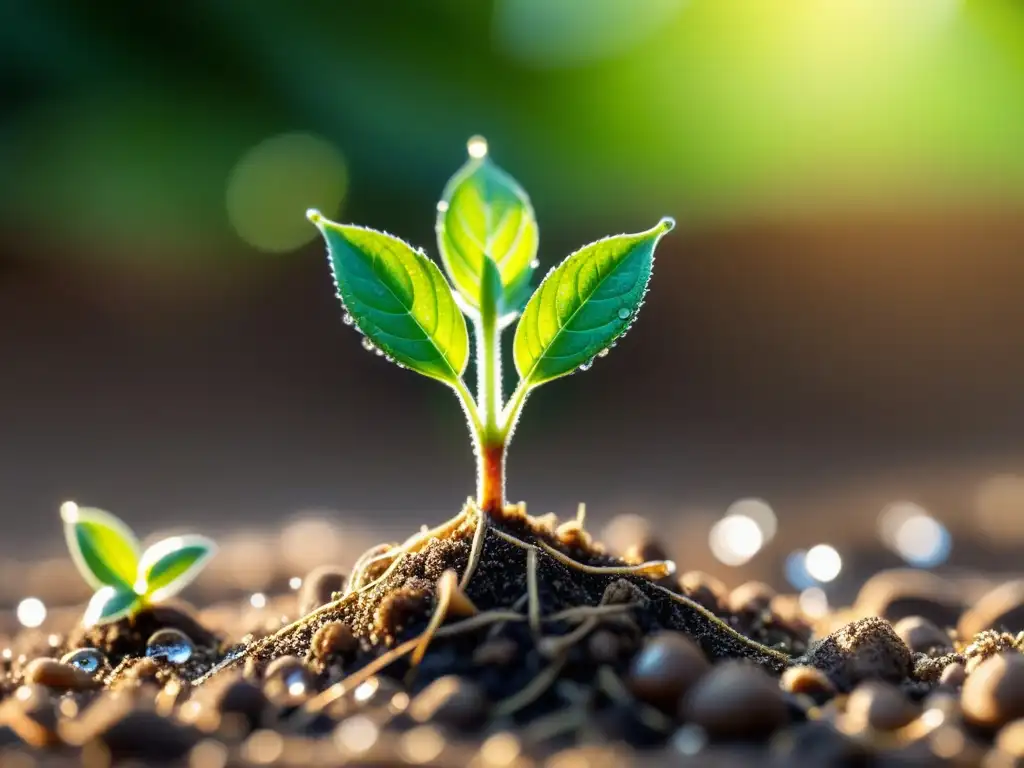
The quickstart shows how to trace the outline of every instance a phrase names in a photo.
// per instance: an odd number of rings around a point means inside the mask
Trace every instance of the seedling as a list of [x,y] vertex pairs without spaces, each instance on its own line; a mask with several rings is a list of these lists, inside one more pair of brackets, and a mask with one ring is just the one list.
[[[427,254],[392,235],[358,226],[337,224],[313,209],[306,213],[325,238],[338,295],[345,307],[344,321],[364,335],[363,346],[400,365],[452,387],[467,416],[477,460],[477,506],[487,518],[500,521],[505,509],[505,462],[508,445],[525,402],[532,390],[552,380],[590,368],[595,358],[603,356],[632,325],[646,293],[652,270],[655,245],[675,224],[669,217],[644,232],[606,237],[582,248],[551,269],[531,296],[531,278],[537,266],[538,228],[529,197],[518,183],[489,159],[486,140],[475,136],[468,141],[469,160],[449,181],[437,206],[436,232],[439,252],[448,280]],[[501,333],[517,322],[512,355],[520,380],[506,401],[502,392]],[[472,349],[465,319],[473,326],[477,385],[475,399],[463,379]]]
[[82,622],[86,627],[112,622],[123,617],[134,615],[146,606],[161,602],[178,593],[192,581],[217,550],[212,540],[200,535],[175,536],[160,540],[142,552],[135,535],[125,523],[115,516],[100,509],[80,507],[73,502],[66,502],[60,509],[69,551],[81,575],[96,591],[87,608]]

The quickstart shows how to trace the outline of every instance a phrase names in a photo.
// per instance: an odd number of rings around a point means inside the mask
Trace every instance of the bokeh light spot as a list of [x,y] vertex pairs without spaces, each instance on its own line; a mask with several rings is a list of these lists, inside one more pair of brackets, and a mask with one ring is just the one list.
[[831,582],[838,576],[842,569],[842,560],[836,549],[826,544],[819,544],[808,550],[805,560],[807,573],[818,582]]
[[929,567],[940,564],[947,559],[951,549],[951,540],[948,532],[944,526],[932,517],[925,515],[919,515],[906,519],[896,532],[894,542],[896,551],[909,563],[921,567]]
[[317,237],[316,229],[310,226],[305,216],[305,211],[314,205],[330,217],[338,211],[344,199],[348,184],[346,164],[340,152],[326,140],[312,134],[297,132],[271,137],[249,149],[236,164],[228,179],[226,195],[227,212],[230,223],[240,238],[253,247],[267,252],[285,252],[294,250]]
[[827,596],[823,589],[819,587],[811,587],[802,591],[799,596],[798,600],[801,611],[810,618],[819,618],[827,613],[829,608],[829,604]]
[[16,612],[17,619],[23,626],[31,628],[39,627],[46,620],[47,610],[45,605],[40,599],[33,597],[29,597],[24,599],[17,605]]
[[764,536],[756,521],[744,515],[729,515],[716,522],[709,533],[709,546],[714,556],[725,565],[738,566],[747,562],[758,553],[764,543]]
[[776,534],[778,525],[775,513],[771,506],[761,498],[744,498],[736,501],[726,510],[726,516],[742,515],[753,519],[760,529],[765,543],[770,542]]

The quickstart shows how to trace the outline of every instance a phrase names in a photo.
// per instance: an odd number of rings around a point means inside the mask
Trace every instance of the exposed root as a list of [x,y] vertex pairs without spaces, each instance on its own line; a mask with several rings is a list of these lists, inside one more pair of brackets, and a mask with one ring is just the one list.
[[669,560],[659,561],[651,561],[635,565],[613,566],[590,566],[574,560],[545,542],[538,540],[537,544],[550,556],[569,567],[582,572],[595,575],[635,575],[644,576],[651,579],[658,579],[673,575],[676,569],[675,563]]
[[527,570],[526,574],[528,593],[528,613],[531,630],[536,638],[540,635],[541,610],[537,574],[537,548],[530,548],[527,552]]
[[457,588],[455,571],[446,569],[438,581],[437,598],[436,607],[426,628],[420,636],[419,643],[412,655],[411,662],[413,666],[417,666],[422,660],[433,637],[437,630],[447,617],[450,603],[452,599],[453,591]]

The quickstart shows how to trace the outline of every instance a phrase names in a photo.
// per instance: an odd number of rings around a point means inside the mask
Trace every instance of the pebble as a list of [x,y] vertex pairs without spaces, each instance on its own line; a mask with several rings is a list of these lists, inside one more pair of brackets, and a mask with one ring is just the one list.
[[343,591],[347,583],[347,575],[337,566],[325,565],[314,569],[305,577],[297,596],[298,609],[301,616],[305,616],[323,605],[331,602],[333,593]]
[[969,722],[982,728],[995,729],[1013,720],[1024,717],[1024,655],[1015,652],[998,654],[984,661],[967,678],[962,688],[961,701],[965,719]]
[[808,695],[819,704],[835,695],[835,688],[827,676],[817,668],[803,665],[798,665],[786,669],[781,676],[780,683],[782,689],[790,693]]
[[96,731],[96,738],[106,746],[112,760],[170,761],[183,757],[200,740],[197,731],[153,712],[144,710],[133,710],[122,716],[111,720]]
[[407,711],[408,715],[420,723],[429,723],[461,729],[475,730],[486,722],[489,711],[489,703],[483,693],[474,683],[454,675],[449,675],[436,679],[412,699]]
[[318,660],[324,662],[336,657],[350,655],[358,649],[359,642],[348,625],[343,622],[335,621],[326,623],[319,628],[313,636],[310,646],[311,655]]
[[760,581],[749,581],[737,587],[729,593],[726,603],[727,610],[735,614],[758,614],[769,609],[772,600],[776,595],[776,591],[770,586]]
[[893,685],[879,680],[872,680],[860,684],[850,695],[847,700],[846,713],[848,718],[854,726],[861,728],[865,726],[878,730],[891,731],[911,723],[921,712],[900,690]]
[[696,685],[685,698],[680,709],[682,718],[701,727],[712,741],[745,740],[762,740],[787,723],[788,712],[783,693],[776,681],[760,669],[744,662],[726,661],[716,665]]
[[957,625],[961,637],[971,637],[985,630],[992,629],[1014,633],[1024,630],[1024,578],[1003,583],[985,594],[964,613]]
[[37,748],[58,743],[59,738],[56,732],[57,726],[57,716],[55,701],[47,687],[31,683],[20,686],[4,703],[4,722],[25,742]]
[[694,570],[683,573],[678,579],[678,587],[680,592],[713,613],[721,613],[729,594],[726,585],[720,580],[702,571]]
[[670,631],[661,631],[647,638],[642,649],[633,659],[625,682],[635,697],[666,711],[675,711],[680,700],[709,669],[710,664],[704,652],[688,637],[682,633]]
[[931,572],[914,569],[893,569],[879,572],[867,580],[859,591],[853,607],[855,614],[860,617],[882,617],[893,623],[910,616],[919,616],[927,619],[940,627],[955,626],[966,607],[953,585]]
[[868,748],[835,728],[832,724],[821,720],[810,720],[778,733],[772,740],[771,753],[776,759],[771,765],[788,766],[865,766],[871,765],[871,755]]
[[867,618],[850,623],[815,644],[804,658],[804,662],[821,670],[828,676],[837,689],[843,692],[849,691],[862,681],[870,679],[880,679],[898,683],[906,678],[912,667],[912,658],[910,650],[896,634],[888,621],[878,618]]
[[221,715],[241,718],[249,731],[259,727],[268,712],[269,702],[262,688],[244,679],[235,679],[223,687],[214,697],[214,706]]
[[1007,724],[1000,730],[996,739],[996,745],[999,751],[1016,758],[1024,758],[1024,719],[1018,719]]
[[57,689],[78,691],[96,688],[100,685],[93,677],[77,667],[70,664],[66,664],[50,658],[37,658],[28,664],[24,669],[24,678],[26,682],[38,684]]
[[964,684],[966,677],[966,669],[963,663],[958,662],[954,662],[947,665],[943,670],[939,678],[940,685],[958,688]]
[[913,616],[901,619],[894,626],[894,631],[912,651],[926,653],[934,649],[940,649],[944,652],[952,649],[952,643],[948,635],[934,623],[922,616]]

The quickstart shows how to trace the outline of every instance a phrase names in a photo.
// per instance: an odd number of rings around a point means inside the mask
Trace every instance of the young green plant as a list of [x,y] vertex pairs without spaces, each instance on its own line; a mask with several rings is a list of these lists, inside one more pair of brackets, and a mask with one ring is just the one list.
[[[477,459],[477,507],[491,519],[500,519],[505,509],[505,464],[508,445],[527,396],[540,385],[590,367],[595,357],[603,356],[631,326],[644,299],[652,271],[655,245],[675,224],[669,217],[644,232],[607,237],[580,248],[550,271],[531,295],[531,278],[537,266],[538,228],[528,194],[514,179],[490,160],[485,139],[473,136],[468,143],[469,160],[449,181],[437,206],[436,233],[441,260],[448,278],[422,251],[389,234],[354,225],[337,224],[312,209],[307,214],[325,238],[336,288],[345,310],[344,323],[355,326],[364,336],[363,345],[392,361],[453,388],[467,416]],[[502,397],[501,333],[517,320],[512,350],[519,381],[508,399]],[[472,394],[463,379],[472,350],[475,356],[476,396]],[[465,319],[474,327],[472,345]]]
[[67,543],[72,559],[86,582],[96,591],[85,612],[83,623],[86,627],[112,622],[124,617],[133,615],[148,605],[161,602],[178,593],[191,582],[216,552],[216,546],[212,540],[199,535],[175,536],[161,540],[142,551],[137,538],[128,526],[117,517],[100,509],[80,507],[73,502],[66,502],[60,509]]

